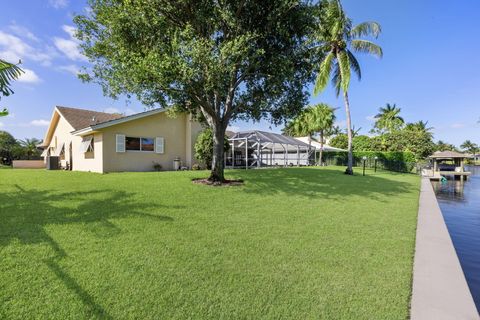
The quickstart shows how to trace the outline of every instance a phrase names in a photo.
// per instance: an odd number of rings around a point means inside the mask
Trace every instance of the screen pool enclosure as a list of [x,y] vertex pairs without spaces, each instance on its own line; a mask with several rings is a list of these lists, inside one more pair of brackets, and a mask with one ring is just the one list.
[[225,162],[226,167],[235,168],[256,168],[278,166],[306,166],[316,163],[316,148],[306,143],[291,137],[269,132],[255,130],[253,131],[237,132],[228,139],[230,146],[230,150],[226,153]]

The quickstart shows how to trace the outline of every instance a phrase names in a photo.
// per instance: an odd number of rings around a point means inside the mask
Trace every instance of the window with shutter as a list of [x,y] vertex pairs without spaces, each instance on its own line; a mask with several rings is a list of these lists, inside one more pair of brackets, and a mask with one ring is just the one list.
[[121,134],[117,134],[116,137],[116,152],[121,153],[125,152],[125,135]]
[[162,137],[156,137],[155,140],[155,152],[158,153],[163,154],[164,152],[164,138]]

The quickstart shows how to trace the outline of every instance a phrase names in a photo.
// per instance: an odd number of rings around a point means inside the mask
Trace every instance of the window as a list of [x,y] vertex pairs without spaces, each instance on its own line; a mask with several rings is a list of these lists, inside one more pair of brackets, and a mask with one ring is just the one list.
[[127,137],[126,137],[125,140],[125,146],[127,151],[138,151],[153,152],[154,150],[154,139],[152,138]]
[[140,138],[130,137],[126,137],[125,139],[126,143],[125,143],[127,152],[128,151],[140,151]]
[[152,138],[141,138],[141,150],[144,151],[149,151],[153,152],[154,150],[154,139]]
[[90,152],[94,152],[94,144],[93,135],[91,135],[83,138],[80,146],[80,151],[83,153]]

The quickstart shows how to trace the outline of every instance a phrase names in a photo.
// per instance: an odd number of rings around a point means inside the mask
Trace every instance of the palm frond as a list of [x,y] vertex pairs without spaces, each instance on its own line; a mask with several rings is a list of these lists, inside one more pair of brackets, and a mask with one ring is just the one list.
[[360,79],[361,81],[361,68],[359,62],[350,50],[347,50],[348,57],[350,62],[350,65],[356,75],[357,75],[359,81]]
[[376,38],[379,36],[382,30],[380,24],[376,22],[370,21],[369,22],[365,22],[361,23],[353,28],[351,31],[351,35],[353,38],[357,38],[365,36],[372,36]]
[[0,117],[7,116],[9,113],[7,109],[5,107],[4,109],[0,111]]
[[18,79],[24,71],[16,65],[0,59],[0,93],[5,96],[7,96],[13,93],[12,89],[10,88],[10,84],[12,80]]
[[349,87],[351,75],[349,58],[348,57],[347,53],[344,51],[340,51],[337,53],[337,57],[340,73],[340,83],[341,89],[345,92],[347,92]]
[[340,95],[341,85],[341,78],[340,69],[338,63],[338,61],[336,61],[333,67],[332,77],[331,81],[334,88],[335,88],[337,97]]
[[383,51],[381,47],[367,40],[361,40],[357,39],[351,41],[351,46],[355,51],[374,55],[380,58],[383,57]]
[[314,95],[317,95],[325,89],[328,83],[332,68],[332,62],[334,58],[335,57],[333,52],[330,52],[324,59],[320,65],[320,69],[318,73],[314,88]]

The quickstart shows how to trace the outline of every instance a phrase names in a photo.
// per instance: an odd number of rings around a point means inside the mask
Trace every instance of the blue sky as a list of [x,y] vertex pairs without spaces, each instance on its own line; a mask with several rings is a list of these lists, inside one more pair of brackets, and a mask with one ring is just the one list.
[[[380,107],[388,103],[395,103],[402,108],[402,115],[408,121],[424,120],[434,127],[435,138],[458,144],[469,138],[480,144],[480,126],[477,122],[480,117],[480,60],[477,56],[480,49],[480,2],[476,0],[443,1],[433,0],[343,0],[344,7],[355,23],[373,19],[382,24],[383,32],[377,42],[384,48],[384,58],[380,60],[372,57],[360,56],[363,72],[362,82],[353,80],[350,93],[353,123],[366,134],[372,126],[372,117]],[[116,101],[103,97],[101,88],[94,84],[84,84],[76,78],[75,72],[87,63],[78,50],[72,34],[72,14],[84,12],[87,2],[83,0],[30,0],[26,1],[6,1],[0,14],[0,57],[13,61],[21,58],[26,72],[25,76],[14,84],[15,94],[0,101],[0,105],[10,108],[11,115],[0,119],[0,129],[12,133],[16,138],[35,137],[42,138],[55,105],[61,105],[105,111],[128,113],[141,112],[145,107],[134,101],[128,103],[124,100]],[[336,98],[332,89],[328,89],[324,94],[311,99],[312,103],[325,102],[339,108],[337,115],[339,125],[343,126],[345,117],[342,100]],[[241,130],[255,128],[270,130],[269,123],[249,123],[239,122],[232,124],[232,128]],[[281,130],[273,126],[272,131]]]

